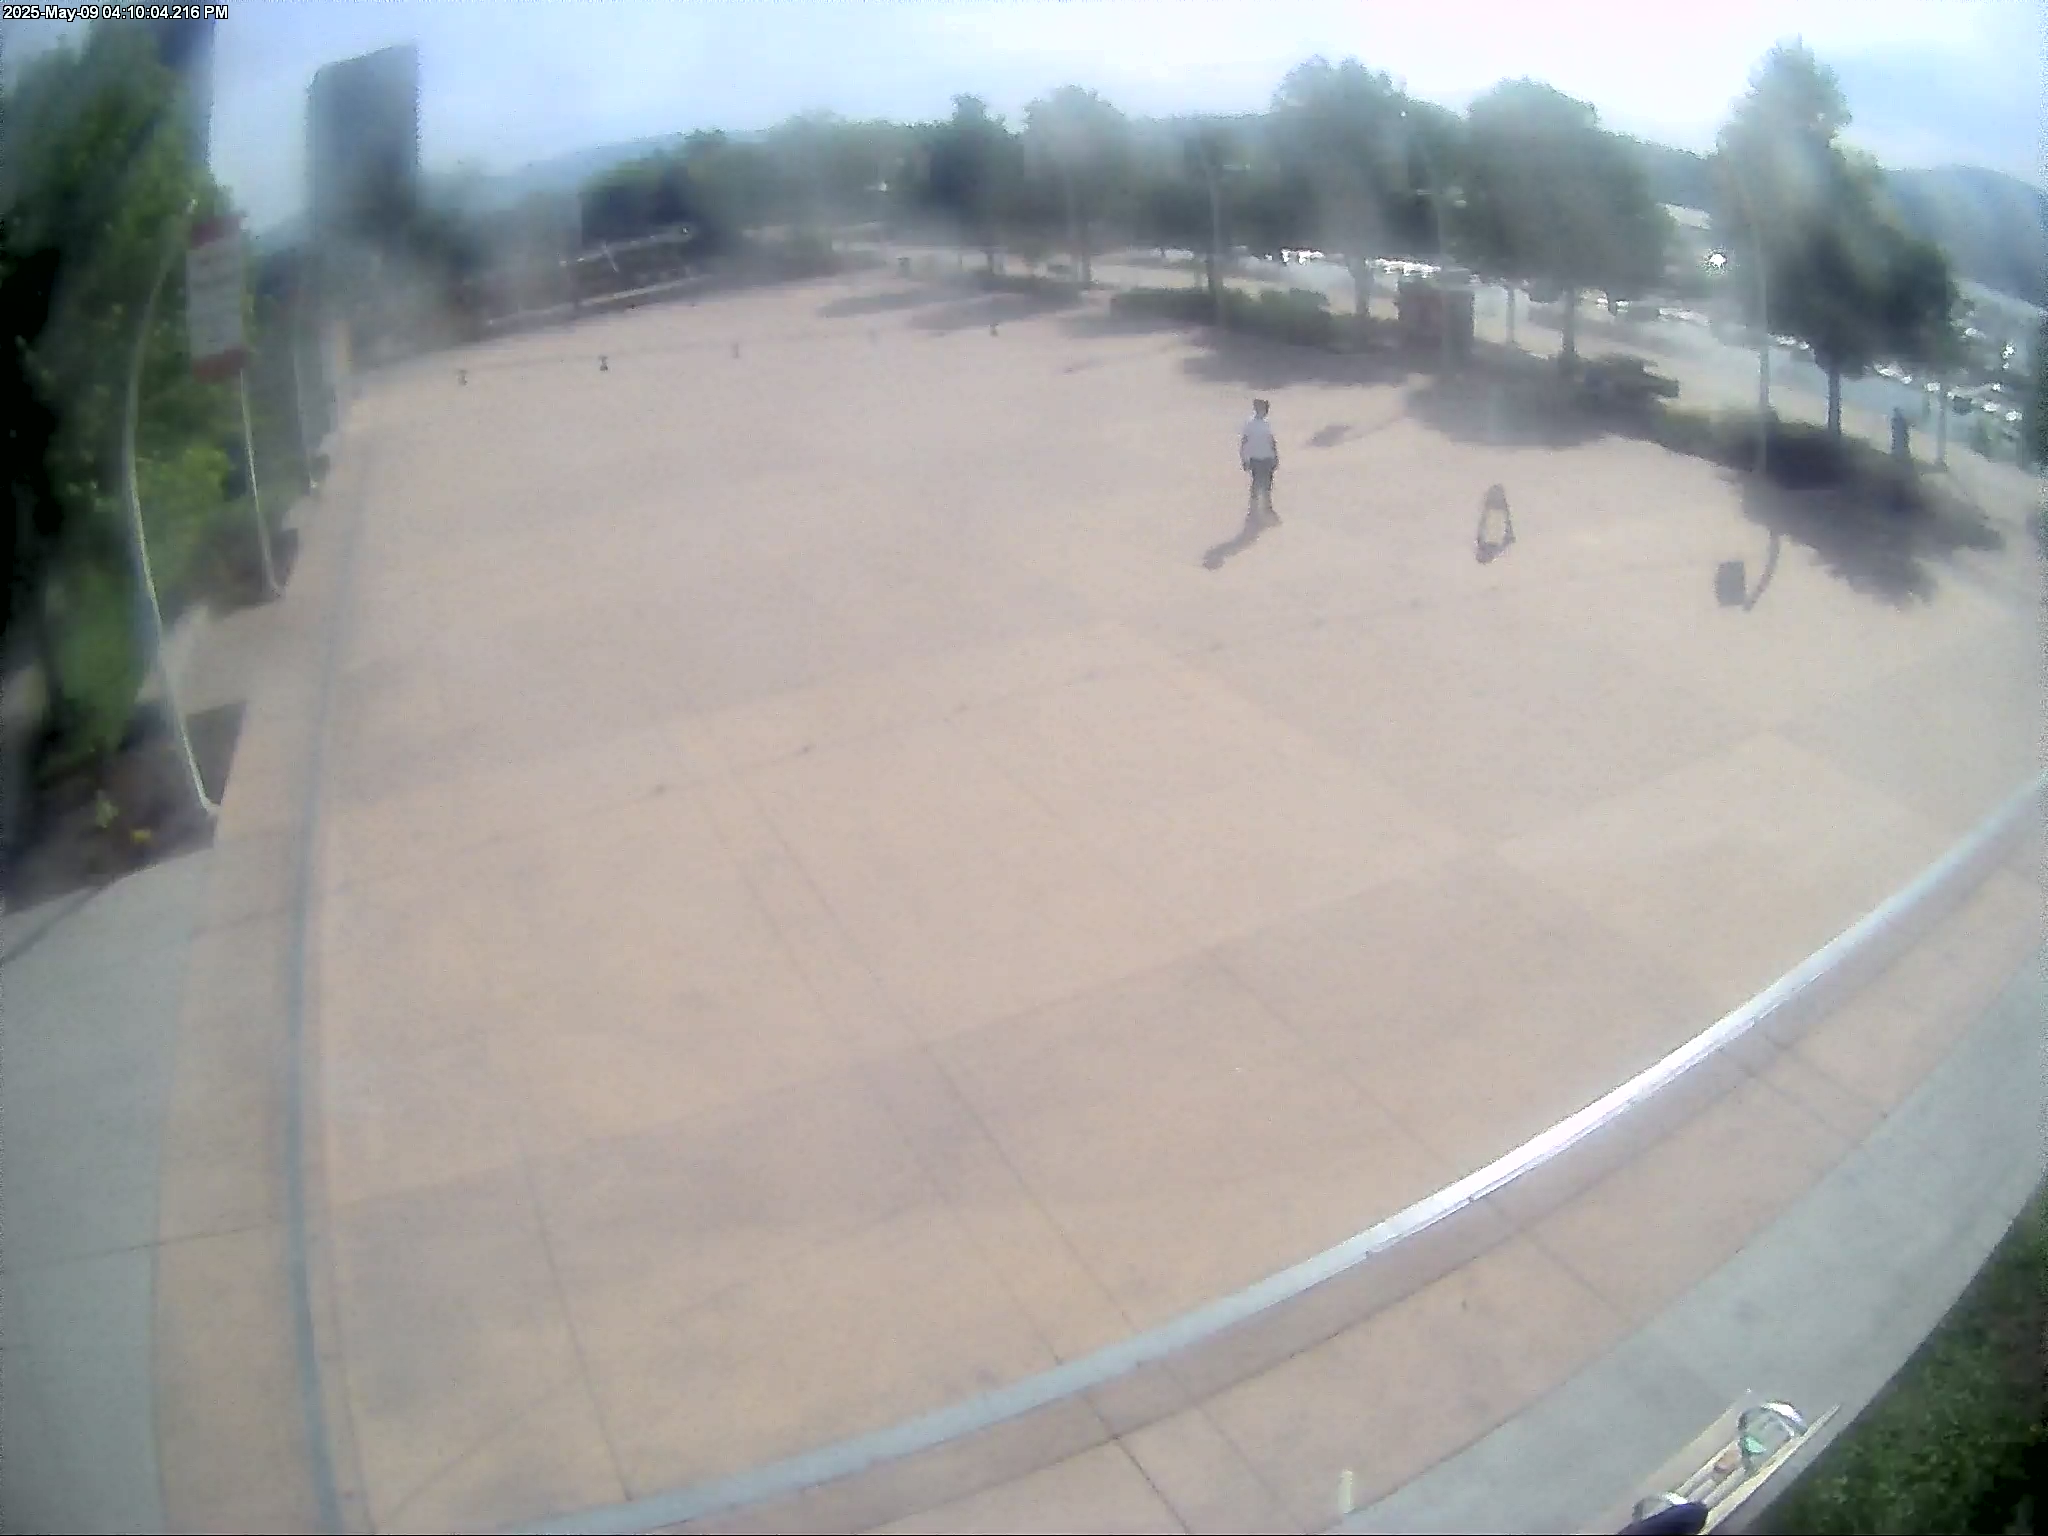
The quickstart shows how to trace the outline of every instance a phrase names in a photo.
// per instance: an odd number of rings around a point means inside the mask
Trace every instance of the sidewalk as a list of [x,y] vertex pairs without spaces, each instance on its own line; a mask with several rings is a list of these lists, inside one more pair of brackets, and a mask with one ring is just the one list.
[[0,1124],[6,1163],[0,1182],[0,1309],[0,1520],[8,1532],[154,1532],[166,1529],[156,1452],[153,1395],[153,1295],[162,1137],[188,953],[209,876],[212,852],[202,850],[137,874],[99,892],[66,897],[0,921]]

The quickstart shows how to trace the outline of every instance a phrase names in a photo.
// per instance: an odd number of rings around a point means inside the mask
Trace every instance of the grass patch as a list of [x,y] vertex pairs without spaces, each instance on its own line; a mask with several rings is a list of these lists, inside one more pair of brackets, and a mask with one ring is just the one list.
[[1759,1528],[1783,1536],[1894,1532],[2034,1532],[2044,1528],[2043,1490],[2048,1490],[2048,1429],[2044,1429],[2044,1353],[2048,1353],[2048,1186],[2042,1186],[1944,1321],[1855,1422],[1766,1514]]

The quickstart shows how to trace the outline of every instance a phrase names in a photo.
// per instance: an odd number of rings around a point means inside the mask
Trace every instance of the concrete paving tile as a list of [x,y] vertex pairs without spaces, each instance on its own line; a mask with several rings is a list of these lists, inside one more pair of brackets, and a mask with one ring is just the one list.
[[387,795],[446,773],[442,755],[462,727],[456,714],[458,695],[452,694],[440,671],[427,657],[412,657],[343,671],[335,678],[324,770],[330,794],[337,802]]
[[1985,885],[1846,1008],[1799,1033],[1789,1053],[1844,1089],[1886,1112],[1903,1100],[1994,998],[2025,955],[2042,941],[2025,885],[2001,874]]
[[1188,944],[1097,857],[1092,856],[970,746],[942,728],[870,740],[762,770],[750,779],[759,803],[886,988],[924,1033],[942,1034],[1072,993],[1184,952]]
[[213,849],[205,907],[199,920],[204,928],[224,928],[260,920],[276,921],[290,915],[297,892],[299,846],[297,836],[281,829],[223,841],[217,837]]
[[1754,1073],[1758,1081],[1769,1085],[1850,1148],[1860,1144],[1880,1122],[1884,1111],[1861,1094],[1837,1081],[1795,1050],[1783,1050]]
[[625,1493],[587,1388],[580,1382],[519,1415],[442,1472],[389,1516],[379,1529],[395,1532],[435,1533],[456,1530],[502,1529],[508,1524],[576,1513],[621,1502]]
[[1178,1532],[1186,1530],[1126,1451],[1111,1444],[978,1495],[875,1528],[878,1533],[967,1532]]
[[1666,962],[1587,915],[1549,898],[1538,884],[1489,856],[1475,856],[1413,878],[1393,882],[1255,933],[1220,950],[1224,965],[1408,1128],[1463,1170],[1478,1166],[1541,1126],[1577,1109],[1713,1021],[1717,1001]]
[[703,1481],[901,1421],[1044,1369],[1054,1363],[1033,1329],[949,1213],[916,1207],[836,1242],[803,1253],[752,1282],[718,1293],[696,1308],[674,1311],[658,1329],[611,1334],[603,1317],[578,1318],[592,1358],[593,1381],[631,1492],[641,1494]]
[[1130,1320],[1087,1266],[967,1098],[924,1047],[912,1046],[875,1059],[863,1066],[862,1077],[884,1106],[914,1157],[1030,1317],[1057,1358],[1067,1360],[1116,1341],[1132,1330]]
[[158,1252],[156,1263],[155,1421],[167,1528],[188,1531],[313,1531],[319,1529],[292,1336],[285,1235],[280,1226],[268,1225],[168,1242]]
[[[152,1315],[151,1296],[154,1255],[147,1247],[107,1253],[7,1275],[11,1311],[18,1312],[19,1325],[8,1330],[9,1389],[33,1400],[27,1434],[54,1438],[62,1449],[39,1469],[30,1461],[8,1484],[20,1483],[30,1506],[47,1498],[58,1517],[46,1530],[165,1530],[153,1427]],[[27,1529],[12,1502],[6,1510],[9,1529]],[[23,1460],[22,1452],[10,1442],[7,1464]]]
[[1697,1279],[1727,1261],[1754,1235],[1802,1196],[1850,1146],[1787,1096],[1764,1082],[1751,1082],[1709,1107],[1667,1139],[1533,1228],[1534,1239],[1637,1325],[1647,1324]]
[[[8,1530],[26,1532],[88,1532],[105,1523],[78,1513],[82,1501],[91,1499],[88,1479],[69,1462],[65,1445],[52,1422],[51,1408],[31,1371],[25,1352],[12,1344],[0,1352],[0,1433],[9,1450],[0,1463],[0,1507],[5,1509]],[[153,1525],[138,1525],[138,1531],[163,1530],[161,1518]]]
[[1320,755],[1286,757],[1258,780],[1236,788],[1150,802],[1118,812],[1098,812],[1074,818],[1076,833],[1106,853],[1120,873],[1203,945],[1223,942],[1280,919],[1342,898],[1377,883],[1414,874],[1462,852],[1462,840],[1444,824],[1433,821],[1372,775]]
[[1203,1410],[1193,1409],[1124,1437],[1120,1444],[1188,1531],[1200,1533],[1295,1533],[1304,1529],[1289,1516],[1280,1500],[1258,1478]]
[[2039,641],[2013,626],[1988,624],[1962,631],[1939,650],[1882,679],[1843,691],[1821,708],[1783,727],[1785,737],[1924,815],[1958,839],[2040,769],[2039,719],[2045,679]]
[[957,729],[1038,800],[1063,812],[1100,807],[1124,810],[1152,801],[1236,789],[1252,791],[1277,767],[1270,724],[1262,734],[1257,710],[1224,690],[1198,687],[1205,680],[1178,664],[1117,670],[1078,679],[1058,687],[1009,696],[972,709],[959,718]]
[[1342,1474],[1349,1470],[1352,1495],[1361,1508],[1488,1432],[1610,1346],[1624,1330],[1620,1318],[1571,1275],[1524,1238],[1504,1245],[1334,1339],[1213,1400],[1207,1413],[1304,1529],[1323,1529],[1339,1517]]
[[1126,1313],[1140,1326],[1239,1288],[1275,1266],[1348,1236],[1444,1181],[1446,1169],[1380,1109],[1328,1070],[1229,976],[1209,963],[1191,962],[953,1039],[940,1046],[940,1058],[1021,1177]]
[[743,771],[833,745],[936,720],[947,711],[939,694],[929,686],[916,664],[905,664],[755,699],[694,718],[726,770]]
[[[1625,655],[1597,645],[1559,616],[1526,614],[1504,604],[1467,604],[1441,612],[1397,612],[1233,647],[1211,663],[1217,672],[1280,717],[1363,764],[1425,811],[1479,843],[1528,834],[1729,744],[1740,735],[1740,722],[1677,682],[1641,670]],[[1412,750],[1417,740],[1439,744],[1426,754]]]
[[640,1341],[675,1325],[675,1319],[808,1253],[905,1211],[937,1205],[936,1190],[910,1156],[886,1114],[855,1079],[835,1077],[705,1112],[646,1132],[593,1142],[568,1154],[535,1160],[533,1179],[560,1272],[594,1359],[617,1372],[638,1373]]
[[1170,661],[1171,653],[1148,641],[1127,625],[1100,620],[926,657],[912,664],[923,686],[949,713],[1057,688],[1084,680]]
[[418,907],[403,899],[407,892],[378,885],[330,890],[319,899],[317,944],[318,1028],[322,1039],[342,1048],[388,1056],[437,1047],[476,1033],[490,1017],[499,993],[475,931],[448,907]]
[[521,1156],[520,1129],[523,1101],[497,1070],[491,1049],[481,1040],[466,1038],[393,1058],[336,1044],[323,1054],[320,1123],[326,1135],[327,1196],[338,1205],[424,1189],[516,1167]]
[[370,1514],[382,1526],[483,1444],[581,1380],[575,1344],[556,1282],[545,1236],[522,1168],[337,1207],[331,1215],[334,1286],[354,1429]]
[[553,725],[535,722],[529,754],[510,761],[479,760],[469,771],[379,799],[343,803],[332,809],[323,872],[334,885],[374,879],[431,864],[480,843],[527,834],[538,826],[629,803],[695,782],[712,769],[706,743],[686,720],[580,741],[561,737]]
[[[1948,847],[1939,829],[1819,759],[1772,737],[1757,737],[1592,808],[1573,821],[1503,846],[1505,860],[1691,976],[1732,1006],[1768,984],[1890,894]],[[1767,883],[1754,878],[1760,868],[1772,873]]]

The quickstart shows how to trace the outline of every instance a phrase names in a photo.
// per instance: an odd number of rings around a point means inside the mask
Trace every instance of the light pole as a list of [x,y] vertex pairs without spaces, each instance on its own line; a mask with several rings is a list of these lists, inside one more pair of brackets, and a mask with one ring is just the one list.
[[160,290],[184,244],[186,229],[197,202],[190,202],[173,223],[173,230],[143,307],[128,374],[122,444],[123,485],[131,522],[131,553],[146,601],[151,647],[163,690],[164,705],[198,806],[210,818],[217,816],[220,808],[208,795],[199,770],[166,655],[162,612],[148,558],[146,537],[137,483],[136,434],[141,376]]
[[1755,271],[1755,298],[1758,333],[1758,419],[1755,473],[1760,479],[1766,470],[1770,407],[1770,356],[1771,334],[1769,326],[1767,267],[1763,228],[1746,181],[1739,168],[1730,162],[1728,181],[1742,204],[1752,237],[1752,261]]

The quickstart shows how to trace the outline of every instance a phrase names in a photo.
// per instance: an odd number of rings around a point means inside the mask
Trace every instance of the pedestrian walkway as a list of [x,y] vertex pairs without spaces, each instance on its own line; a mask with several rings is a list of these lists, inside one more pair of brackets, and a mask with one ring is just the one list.
[[[187,1421],[315,1427],[338,1511],[378,1530],[528,1524],[708,1488],[1009,1389],[1241,1290],[1454,1182],[1646,1067],[1827,941],[1973,826],[2031,768],[2040,654],[2006,606],[1961,583],[1917,610],[1876,601],[1794,554],[1753,613],[1716,608],[1713,567],[1761,539],[1713,468],[1624,442],[1554,453],[1455,446],[1400,415],[1397,390],[1322,380],[1271,389],[1292,477],[1288,524],[1215,573],[1198,556],[1235,518],[1239,371],[1285,360],[1086,332],[1054,314],[988,331],[914,303],[835,320],[822,284],[493,343],[463,385],[422,365],[367,390],[282,614],[295,650],[257,685],[220,846],[266,872],[261,1009],[295,1050],[304,1118],[251,1093],[165,1187],[215,1245],[260,1230],[267,1363],[237,1379],[284,1384]],[[1177,1524],[1201,1501],[1170,1466],[1214,1467],[1286,1526],[1327,1522],[1339,1473],[1367,1503],[1516,1414],[1661,1306],[1683,1265],[1607,1288],[1558,1253],[1525,1207],[1471,1248],[1410,1249],[1394,1289],[1350,1294],[1338,1353],[1213,1362],[1169,1407],[1109,1394],[1024,1416],[966,1481],[923,1464],[821,1523],[872,1526],[1139,1436]],[[1812,1178],[1860,1134],[1841,1105],[1762,1078],[1704,1119],[1713,1142],[1792,1144]],[[2003,974],[2037,900],[2009,871],[1976,898],[1964,962]],[[267,1491],[228,1434],[166,1469],[204,1520],[206,1490]],[[1482,570],[1470,559],[1471,509],[1494,482],[1514,497],[1517,548]],[[1433,1373],[1461,1385],[1432,1418],[1358,1386]],[[187,1340],[231,1337],[216,1299],[189,1285],[164,1328]],[[1794,1187],[1776,1184],[1685,1263],[1720,1263]],[[281,1510],[321,1480],[280,1443],[271,1466]],[[303,1189],[233,1174],[264,1148],[296,1160]],[[290,1385],[296,1306],[321,1369],[310,1396]],[[1930,1059],[1905,1007],[1884,1070]],[[713,464],[676,446],[677,413],[726,447]],[[1129,1476],[1091,1470],[1109,1510]]]
[[0,919],[0,1132],[4,1139],[4,1177],[0,1177],[0,1343],[5,1359],[0,1398],[0,1507],[8,1532],[155,1532],[167,1529],[159,1485],[154,1414],[154,1283],[162,1139],[188,953],[203,904],[211,854],[202,851],[165,863],[99,891],[67,897]]

